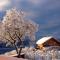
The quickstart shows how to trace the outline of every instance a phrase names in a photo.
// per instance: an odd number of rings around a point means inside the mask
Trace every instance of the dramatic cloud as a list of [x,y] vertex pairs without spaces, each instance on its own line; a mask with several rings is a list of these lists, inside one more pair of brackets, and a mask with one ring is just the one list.
[[9,5],[10,1],[8,0],[0,0],[0,10],[3,10],[5,7]]
[[39,4],[41,0],[28,0],[28,2],[32,4],[37,5]]
[[[27,14],[28,18],[30,18],[36,22],[40,25],[38,36],[40,37],[41,35],[44,36],[51,35],[55,36],[59,36],[60,34],[60,30],[59,32],[60,28],[60,0],[0,0],[0,10],[3,10],[8,8],[9,9],[15,7],[18,9],[22,9],[25,13],[26,11],[26,16]],[[7,6],[8,6],[8,7],[7,8]]]

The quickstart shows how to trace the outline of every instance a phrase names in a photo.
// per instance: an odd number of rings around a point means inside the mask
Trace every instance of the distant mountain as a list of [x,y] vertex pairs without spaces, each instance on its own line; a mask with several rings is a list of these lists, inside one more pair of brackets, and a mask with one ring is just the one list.
[[3,20],[3,18],[6,12],[2,11],[0,11],[0,20]]

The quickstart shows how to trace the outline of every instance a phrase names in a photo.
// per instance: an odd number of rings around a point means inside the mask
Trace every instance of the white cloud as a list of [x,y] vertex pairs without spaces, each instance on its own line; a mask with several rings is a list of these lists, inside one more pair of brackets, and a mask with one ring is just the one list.
[[10,1],[11,0],[0,0],[0,10],[3,10],[8,4],[9,6]]
[[29,2],[36,5],[40,3],[40,0],[29,0]]
[[50,1],[51,0],[26,0],[31,4],[32,4],[36,6],[37,4],[38,7],[45,4],[46,3]]

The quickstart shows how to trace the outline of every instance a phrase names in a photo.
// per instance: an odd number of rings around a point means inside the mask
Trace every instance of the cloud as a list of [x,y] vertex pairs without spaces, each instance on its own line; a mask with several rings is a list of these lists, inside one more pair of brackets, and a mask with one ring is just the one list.
[[3,10],[8,4],[9,6],[10,1],[8,0],[0,0],[0,10]]
[[41,0],[28,0],[28,2],[32,3],[30,4],[38,5],[39,4]]
[[26,11],[26,16],[27,14],[28,18],[30,18],[36,22],[40,25],[39,34],[38,34],[39,36],[41,32],[41,35],[49,35],[47,34],[56,35],[60,35],[58,34],[60,31],[57,30],[59,30],[60,22],[60,0],[0,0],[0,4],[1,2],[0,6],[0,10],[7,9],[7,5],[9,8],[9,9],[15,7],[18,9],[22,9],[25,13]]

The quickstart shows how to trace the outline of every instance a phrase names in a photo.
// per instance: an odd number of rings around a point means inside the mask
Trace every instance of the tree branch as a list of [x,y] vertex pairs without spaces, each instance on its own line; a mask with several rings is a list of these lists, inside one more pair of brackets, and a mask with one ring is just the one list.
[[15,38],[14,40],[10,33],[11,32],[7,31],[10,37],[14,42],[15,40]]

